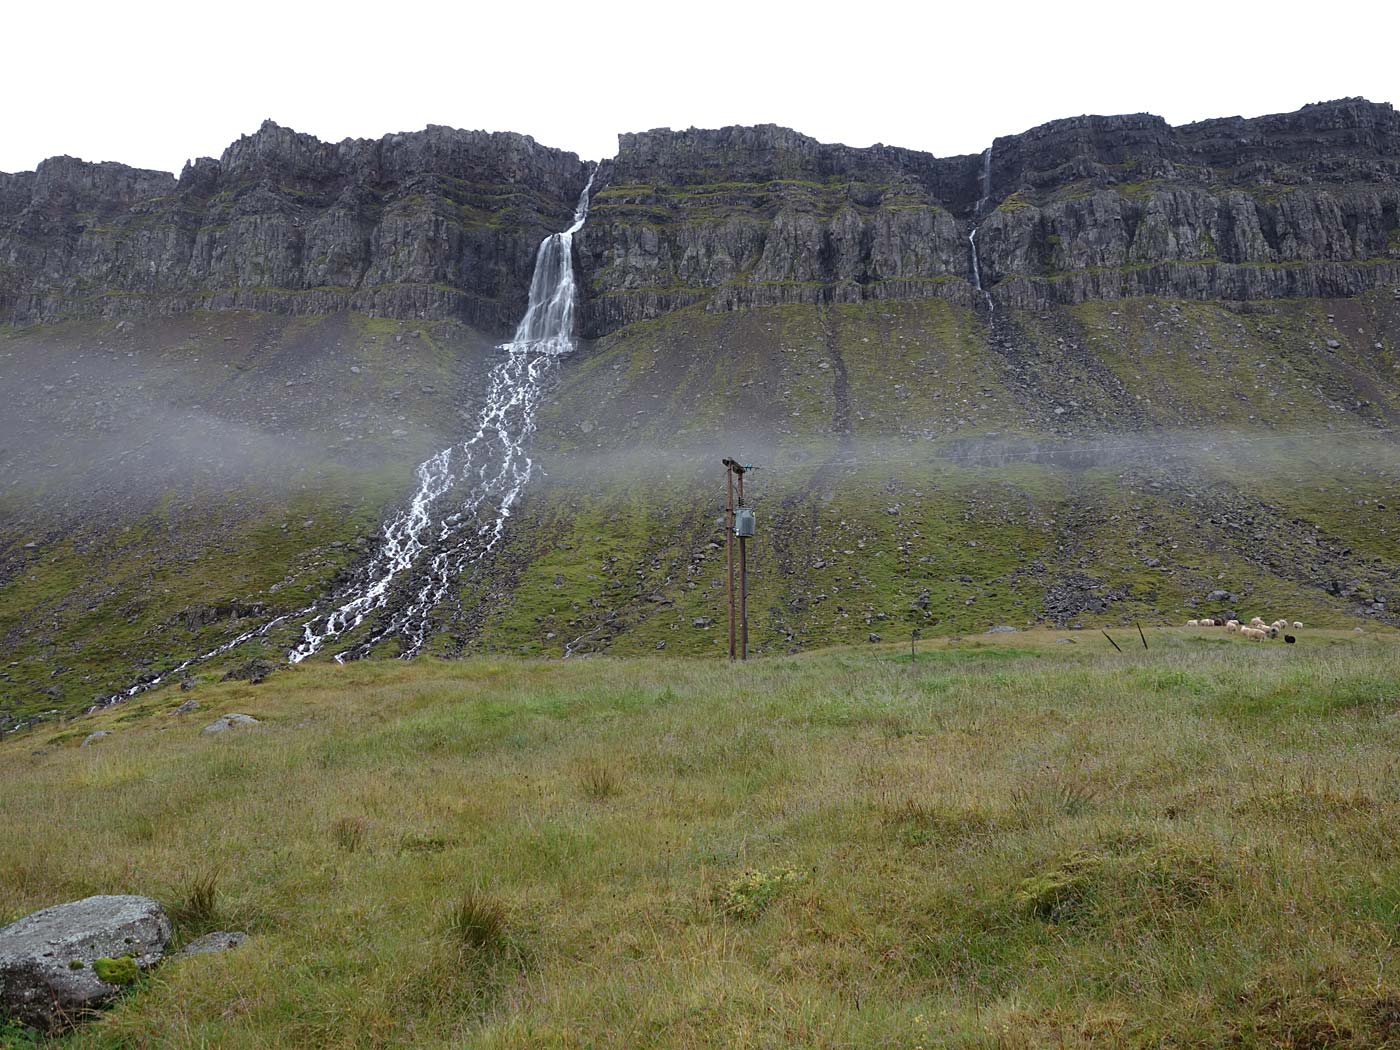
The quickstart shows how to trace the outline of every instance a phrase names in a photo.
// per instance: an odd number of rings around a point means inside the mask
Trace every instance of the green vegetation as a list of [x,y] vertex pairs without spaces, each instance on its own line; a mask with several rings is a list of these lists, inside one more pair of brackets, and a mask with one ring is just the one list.
[[[432,653],[703,655],[723,650],[724,577],[716,434],[762,465],[749,490],[761,527],[750,549],[752,649],[765,656],[846,642],[980,632],[994,625],[1182,623],[1216,587],[1238,594],[1242,609],[1338,627],[1370,622],[1400,555],[1400,531],[1383,508],[1400,479],[1387,439],[1357,436],[1400,410],[1390,336],[1395,308],[1387,295],[1346,302],[1183,303],[1145,298],[999,315],[1015,338],[998,346],[974,311],[940,298],[712,312],[700,304],[621,329],[569,359],[541,413],[533,448],[540,471],[515,511],[498,557],[461,583],[460,602],[443,606]],[[0,669],[0,716],[65,718],[121,687],[306,603],[362,556],[385,509],[407,492],[413,464],[461,429],[460,376],[481,361],[456,327],[360,317],[279,321],[265,333],[257,316],[203,314],[137,344],[159,346],[141,374],[175,390],[173,404],[267,406],[257,422],[276,434],[284,414],[300,414],[309,451],[285,477],[280,443],[250,459],[248,471],[278,484],[233,483],[202,464],[196,479],[125,507],[120,521],[82,522],[55,535],[34,527],[31,507],[86,481],[57,448],[34,454],[60,476],[0,497],[0,544],[20,570],[0,585],[0,631],[11,665]],[[115,338],[109,326],[0,333],[0,353],[34,353]],[[254,657],[277,661],[297,634],[292,622],[218,663],[195,669],[202,682]],[[331,365],[314,384],[285,386],[279,368],[297,378],[320,353]],[[1084,449],[1082,460],[1032,450]]]
[[139,976],[139,968],[131,955],[123,955],[117,958],[99,958],[94,961],[93,966],[94,973],[103,983],[125,986],[134,984]]
[[[1175,629],[1147,633],[1151,649],[1115,652],[1095,632],[1037,632],[954,641],[867,647],[730,665],[680,660],[381,662],[297,668],[255,688],[239,681],[207,686],[196,718],[173,714],[183,694],[165,689],[89,721],[114,733],[97,749],[34,734],[0,743],[0,923],[62,900],[100,892],[142,892],[182,908],[227,910],[252,937],[229,953],[172,962],[67,1042],[71,1047],[472,1046],[486,1047],[1292,1045],[1382,1046],[1399,1038],[1400,986],[1389,964],[1400,916],[1400,858],[1391,829],[1400,817],[1400,637],[1305,630],[1294,647]],[[264,720],[257,732],[202,737],[203,720],[237,709]],[[353,852],[327,838],[342,821],[359,827]]]

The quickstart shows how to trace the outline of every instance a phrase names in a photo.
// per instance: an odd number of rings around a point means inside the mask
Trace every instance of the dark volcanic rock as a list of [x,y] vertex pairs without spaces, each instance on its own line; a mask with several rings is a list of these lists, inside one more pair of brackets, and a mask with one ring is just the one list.
[[259,658],[253,658],[228,670],[222,677],[221,681],[246,681],[252,684],[259,684],[277,669],[276,665],[267,660]]
[[[1235,300],[1350,296],[1400,280],[1400,119],[1390,105],[1345,98],[1278,115],[1214,120],[1173,128],[1154,115],[1080,116],[995,139],[989,154],[944,158],[883,145],[861,149],[821,143],[777,125],[622,134],[617,157],[600,166],[590,219],[576,240],[583,289],[582,333],[591,337],[692,304],[726,312],[763,305],[941,297],[967,306],[983,302],[974,285],[969,235],[975,223],[982,284],[1000,304],[1029,308],[1132,296]],[[0,175],[0,320],[27,322],[63,317],[168,314],[202,308],[321,314],[346,309],[401,318],[456,318],[493,331],[507,331],[523,310],[538,241],[566,225],[589,170],[575,155],[541,147],[526,136],[443,129],[328,144],[269,122],[213,159],[190,163],[179,176],[55,157],[28,174]]]
[[42,163],[35,172],[0,176],[0,320],[39,321],[69,316],[170,314],[198,308],[238,308],[318,315],[346,308],[397,317],[459,318],[489,329],[507,329],[523,311],[537,246],[542,236],[566,226],[587,176],[587,167],[573,154],[542,147],[527,136],[432,127],[420,132],[329,144],[268,122],[230,146],[218,161],[205,158],[186,166],[181,176],[60,157]]
[[975,221],[982,283],[1005,305],[1031,307],[1142,295],[1229,300],[1352,296],[1400,277],[1400,119],[1390,105],[1349,99],[1255,119],[1231,118],[1174,128],[1152,115],[1071,118],[995,140],[986,163],[977,155],[946,159],[880,146],[864,150],[825,145],[773,126],[621,135],[618,158],[604,167],[593,211],[577,242],[588,288],[584,327],[590,336],[701,301],[717,311],[780,303],[830,303],[939,296],[965,305],[977,302],[968,237]]

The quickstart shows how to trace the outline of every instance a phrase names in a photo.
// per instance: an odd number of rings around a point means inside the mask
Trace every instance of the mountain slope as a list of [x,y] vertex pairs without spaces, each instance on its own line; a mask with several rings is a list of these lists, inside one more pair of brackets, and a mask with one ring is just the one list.
[[[888,147],[852,151],[771,127],[634,134],[598,172],[593,210],[576,240],[585,342],[565,364],[532,442],[539,469],[496,554],[437,611],[432,653],[723,652],[722,455],[761,465],[748,481],[760,528],[751,550],[751,639],[756,653],[1003,626],[1156,623],[1230,611],[1337,626],[1393,624],[1400,560],[1395,430],[1400,424],[1400,276],[1393,275],[1397,141],[1391,108],[1347,99],[1282,116],[1169,128],[1155,117],[1079,118],[997,140],[988,156],[941,159]],[[0,715],[10,727],[46,712],[64,715],[319,597],[366,559],[383,516],[409,495],[415,463],[458,439],[481,404],[483,376],[524,299],[538,237],[564,226],[588,169],[527,139],[440,130],[330,147],[268,124],[201,169],[168,186],[152,174],[70,161],[0,181],[0,384],[11,400],[0,422]],[[279,660],[298,634],[295,618],[201,673],[263,654]],[[312,264],[317,243],[359,275],[327,292]],[[253,284],[272,244],[287,248],[273,285]],[[484,192],[481,222],[463,219],[466,182]],[[975,222],[984,289],[976,289],[968,237]],[[225,270],[190,269],[204,243]]]

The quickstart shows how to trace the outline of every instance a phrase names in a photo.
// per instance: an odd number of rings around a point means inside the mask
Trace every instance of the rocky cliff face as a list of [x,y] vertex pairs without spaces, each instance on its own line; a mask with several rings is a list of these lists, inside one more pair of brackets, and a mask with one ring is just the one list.
[[[1071,118],[996,140],[987,154],[942,159],[902,148],[829,146],[775,125],[622,135],[618,155],[600,170],[590,220],[576,241],[585,295],[581,330],[591,337],[694,303],[719,312],[769,304],[941,298],[963,304],[1032,308],[1141,295],[1189,299],[1344,297],[1400,280],[1400,118],[1389,105],[1349,99],[1255,119],[1229,118],[1174,128],[1152,115]],[[31,173],[0,177],[0,320],[27,322],[69,317],[176,314],[195,308],[248,308],[280,313],[325,313],[343,309],[399,318],[460,319],[495,333],[509,330],[524,307],[535,250],[542,235],[565,226],[587,175],[587,164],[521,136],[445,129],[328,145],[268,122],[214,159],[189,164],[180,177],[58,157]],[[976,288],[969,234],[976,228],[981,289]]]
[[460,318],[492,330],[508,327],[523,309],[536,249],[542,236],[567,223],[588,172],[575,155],[542,147],[526,136],[430,128],[421,132],[328,144],[268,122],[229,147],[218,161],[206,158],[186,166],[180,177],[63,157],[44,162],[32,173],[0,176],[0,319],[25,322],[69,317],[174,314],[197,308],[248,308],[279,313],[327,313],[346,308],[395,317]]
[[699,300],[717,309],[790,302],[824,303],[937,296],[965,304],[977,303],[969,235],[976,227],[981,281],[996,303],[1024,308],[1146,294],[1189,299],[1258,299],[1303,296],[1347,296],[1400,279],[1400,118],[1389,105],[1351,99],[1255,119],[1230,118],[1174,128],[1152,115],[1072,118],[995,140],[989,154],[943,159],[877,145],[865,151],[819,144],[785,129],[769,127],[624,135],[580,241],[591,298],[585,326],[592,335]]

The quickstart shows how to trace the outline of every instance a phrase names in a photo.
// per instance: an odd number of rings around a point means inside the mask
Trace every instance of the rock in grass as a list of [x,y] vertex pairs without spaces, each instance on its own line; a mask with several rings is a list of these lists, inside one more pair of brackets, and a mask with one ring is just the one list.
[[233,728],[259,725],[259,720],[250,716],[239,713],[230,713],[219,718],[205,727],[202,731],[203,734],[218,734]]
[[264,659],[253,658],[231,669],[222,677],[222,681],[242,680],[254,684],[259,684],[277,669],[276,665]]
[[101,730],[92,732],[86,736],[81,743],[79,747],[86,748],[91,744],[110,735],[109,731]]
[[235,948],[244,943],[248,934],[238,931],[216,931],[198,938],[188,943],[176,953],[175,958],[221,952]]
[[14,1019],[48,1034],[62,1030],[115,999],[139,972],[159,962],[171,938],[171,923],[158,903],[148,898],[130,895],[93,896],[36,912],[0,930],[0,1016]]
[[1009,625],[997,625],[988,629],[985,633],[990,634],[997,634],[1016,633],[1016,628]]

